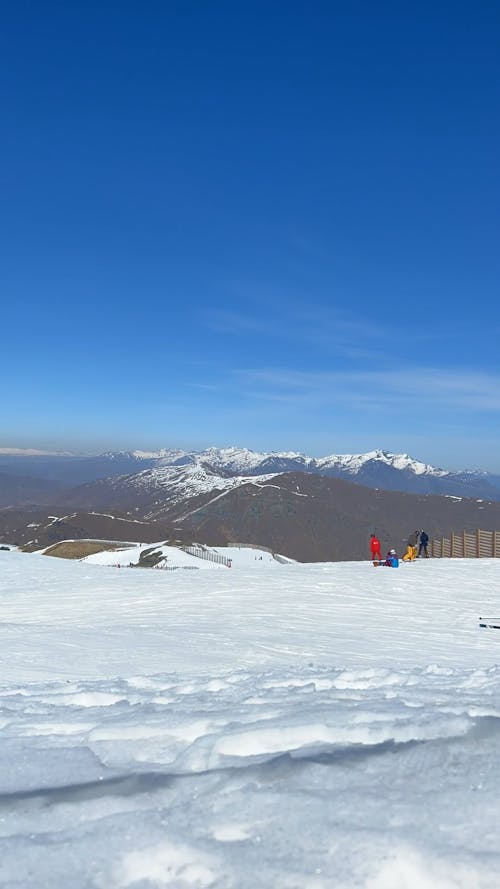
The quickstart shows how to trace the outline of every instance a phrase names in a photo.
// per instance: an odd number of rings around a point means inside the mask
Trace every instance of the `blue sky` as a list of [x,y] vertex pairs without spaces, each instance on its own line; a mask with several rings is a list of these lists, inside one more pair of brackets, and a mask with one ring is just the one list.
[[0,43],[2,62],[0,141],[2,192],[0,223],[3,393],[0,446],[85,448],[238,445],[265,450],[297,450],[316,455],[383,449],[402,451],[446,468],[480,467],[500,472],[499,272],[500,8],[497,3],[251,2],[20,3],[4,6]]

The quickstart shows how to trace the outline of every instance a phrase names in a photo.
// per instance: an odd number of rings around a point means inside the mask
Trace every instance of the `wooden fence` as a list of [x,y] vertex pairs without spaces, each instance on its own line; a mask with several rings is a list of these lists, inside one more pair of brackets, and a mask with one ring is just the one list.
[[464,531],[458,533],[452,533],[450,538],[437,538],[431,540],[429,549],[431,557],[444,558],[500,558],[500,531],[489,531],[478,529],[474,532]]

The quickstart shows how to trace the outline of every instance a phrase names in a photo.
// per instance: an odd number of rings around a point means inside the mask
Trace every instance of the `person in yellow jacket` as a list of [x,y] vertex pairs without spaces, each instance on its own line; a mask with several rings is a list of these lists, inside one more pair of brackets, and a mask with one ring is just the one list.
[[407,548],[406,552],[403,557],[403,561],[412,561],[416,559],[418,549],[417,545],[418,537],[418,532],[414,531],[409,535],[407,543]]

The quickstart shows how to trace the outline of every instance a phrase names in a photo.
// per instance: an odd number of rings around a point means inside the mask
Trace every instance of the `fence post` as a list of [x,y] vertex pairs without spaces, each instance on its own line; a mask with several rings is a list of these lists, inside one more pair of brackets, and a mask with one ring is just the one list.
[[481,537],[481,533],[480,529],[477,529],[476,536],[477,556],[478,559],[480,556]]

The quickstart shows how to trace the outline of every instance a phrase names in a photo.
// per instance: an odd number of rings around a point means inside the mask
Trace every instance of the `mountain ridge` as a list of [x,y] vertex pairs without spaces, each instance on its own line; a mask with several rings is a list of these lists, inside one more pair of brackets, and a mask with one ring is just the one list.
[[[53,503],[71,509],[99,509],[117,508],[125,512],[146,511],[148,520],[176,515],[179,508],[195,499],[199,503],[253,480],[262,483],[274,476],[291,473],[342,479],[368,488],[425,495],[429,494],[500,501],[500,478],[477,471],[455,472],[432,466],[403,453],[397,454],[381,449],[370,451],[364,454],[334,454],[324,457],[313,457],[293,451],[261,452],[234,446],[223,448],[212,447],[198,451],[175,448],[152,451],[109,452],[99,456],[81,457],[31,456],[0,457],[0,480],[24,466],[33,480],[33,494],[23,486],[22,502],[10,497],[2,503],[14,507],[22,504]],[[39,500],[42,491],[36,483],[37,471],[39,477],[53,481],[53,498],[48,489],[43,491],[43,501]]]
[[369,558],[369,534],[374,531],[382,541],[383,551],[394,545],[400,555],[405,551],[408,534],[418,528],[425,528],[431,537],[449,536],[451,532],[500,529],[500,502],[465,498],[410,494],[394,491],[375,490],[355,483],[308,473],[285,473],[269,478],[248,477],[244,483],[171,502],[152,499],[149,491],[142,504],[124,512],[118,503],[105,511],[77,509],[65,512],[59,508],[34,511],[5,509],[0,511],[0,539],[3,543],[20,545],[36,551],[61,540],[90,539],[153,542],[166,539],[178,545],[196,543],[212,546],[251,544],[265,547],[299,561],[346,561]]

